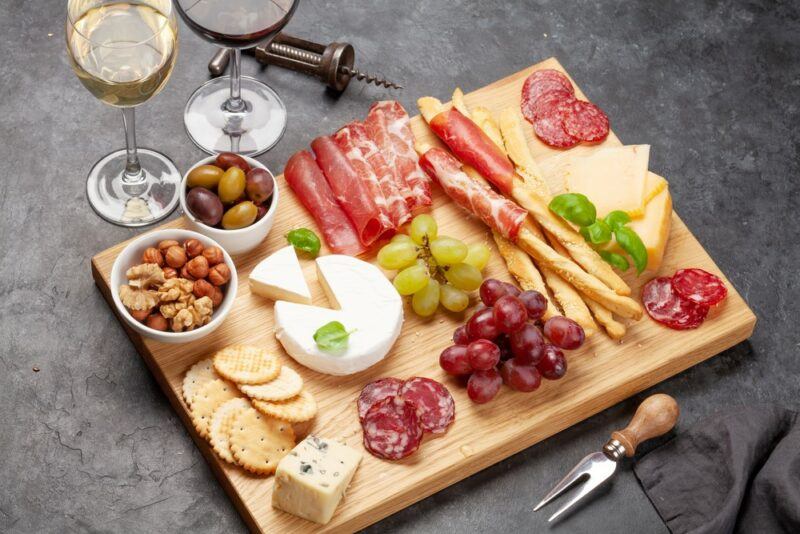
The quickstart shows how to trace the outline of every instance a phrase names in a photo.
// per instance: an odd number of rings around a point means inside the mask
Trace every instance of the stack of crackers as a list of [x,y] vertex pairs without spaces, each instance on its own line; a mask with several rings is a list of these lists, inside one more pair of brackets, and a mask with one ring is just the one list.
[[252,473],[266,475],[274,473],[278,463],[295,445],[295,434],[292,424],[309,421],[316,415],[317,405],[312,395],[303,388],[303,380],[293,369],[281,364],[278,358],[257,347],[236,344],[217,352],[213,357],[198,362],[187,371],[182,386],[183,396],[189,407],[194,425],[200,435],[207,439],[216,453],[227,462],[240,466]]

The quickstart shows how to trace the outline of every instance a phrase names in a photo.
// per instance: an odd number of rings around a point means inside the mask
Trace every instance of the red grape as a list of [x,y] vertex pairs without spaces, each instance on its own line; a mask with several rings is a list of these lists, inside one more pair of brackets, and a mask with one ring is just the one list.
[[469,397],[473,402],[481,404],[489,401],[496,396],[502,384],[502,378],[496,369],[490,369],[485,371],[475,371],[470,377],[467,386],[467,392]]
[[516,286],[513,284],[508,282],[504,282],[506,290],[506,295],[511,295],[517,297],[521,294],[521,290]]
[[500,360],[500,348],[494,343],[485,339],[479,339],[472,342],[467,346],[466,351],[470,366],[475,370],[488,370],[494,368]]
[[496,301],[493,310],[494,317],[497,327],[501,332],[509,334],[518,330],[524,325],[527,319],[527,311],[521,300],[512,295],[505,295]]
[[520,300],[522,301],[526,308],[530,319],[535,321],[540,319],[546,310],[547,306],[547,302],[546,297],[539,292],[534,290],[523,291],[519,296]]
[[544,326],[544,333],[554,346],[567,350],[573,350],[579,348],[583,343],[585,339],[585,334],[583,328],[571,319],[561,316],[555,316],[547,320]]
[[517,361],[521,364],[536,365],[541,359],[543,354],[544,342],[543,336],[538,328],[535,324],[528,322],[519,330],[511,334],[510,339],[512,353]]
[[549,344],[545,344],[543,357],[536,367],[543,377],[550,380],[556,380],[564,376],[567,370],[567,362],[562,351],[553,345]]
[[524,392],[530,392],[536,390],[539,386],[541,382],[541,375],[535,366],[522,364],[513,359],[505,362],[501,368],[500,372],[504,382],[512,389]]
[[486,308],[474,313],[467,323],[467,333],[471,341],[479,339],[484,339],[493,340],[500,334],[495,322],[492,308]]
[[501,297],[508,294],[508,284],[499,280],[490,278],[483,281],[479,289],[480,298],[486,306],[493,306],[496,301]]
[[455,345],[447,348],[441,353],[439,362],[442,369],[449,374],[458,376],[470,374],[473,370],[470,365],[467,354],[467,347],[462,345]]
[[462,325],[455,330],[453,334],[453,342],[457,345],[468,345],[470,341],[469,337],[467,333],[466,325]]

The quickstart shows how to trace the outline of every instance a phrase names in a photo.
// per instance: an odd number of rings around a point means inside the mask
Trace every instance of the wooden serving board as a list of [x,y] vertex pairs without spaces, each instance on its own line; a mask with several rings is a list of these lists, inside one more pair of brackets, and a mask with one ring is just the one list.
[[[615,343],[600,332],[589,339],[581,350],[568,353],[569,371],[563,380],[545,383],[531,395],[503,388],[497,398],[485,405],[472,404],[463,387],[439,368],[437,355],[451,343],[451,332],[465,320],[463,315],[439,312],[429,320],[420,319],[407,307],[402,334],[388,358],[373,367],[350,377],[336,377],[315,373],[290,360],[273,336],[273,303],[250,293],[247,278],[255,263],[286,244],[284,236],[292,227],[316,226],[280,176],[281,201],[273,231],[255,251],[235,258],[240,281],[235,305],[222,327],[207,337],[196,342],[170,346],[127,332],[251,530],[271,533],[352,531],[360,529],[479,471],[750,337],[757,319],[728,280],[729,295],[723,306],[697,330],[681,332],[668,330],[645,317],[630,328],[622,343]],[[446,435],[433,439],[426,437],[419,451],[401,462],[381,461],[366,453],[343,503],[325,528],[271,508],[270,502],[273,479],[252,476],[221,461],[194,429],[180,393],[183,374],[193,363],[232,343],[248,343],[268,347],[300,372],[319,405],[319,412],[310,430],[319,436],[343,439],[349,445],[362,451],[361,434],[354,403],[363,385],[378,377],[391,376],[402,378],[418,375],[434,378],[446,384],[455,398],[457,418]],[[434,212],[441,232],[470,242],[487,241],[495,252],[484,276],[510,279],[505,265],[493,245],[487,227],[451,203],[435,186]],[[671,236],[661,272],[669,275],[678,268],[692,266],[719,273],[719,269],[677,215],[673,214]],[[468,106],[484,105],[495,112],[519,103],[521,86],[533,69],[563,67],[554,59],[550,59],[466,95]],[[92,258],[93,276],[112,308],[109,281],[113,261],[127,243],[121,243]],[[303,260],[303,270],[312,287],[314,304],[326,306],[325,295],[315,280],[314,261]],[[534,156],[538,158],[557,152],[537,141],[527,123],[525,127]],[[411,121],[418,140],[438,142],[419,116]],[[627,277],[637,299],[641,284],[652,277],[645,275],[639,280]],[[184,227],[183,218],[161,226],[167,228]],[[621,144],[612,133],[603,145]],[[596,145],[573,148],[578,151],[596,150]],[[677,178],[672,187],[680,187]]]

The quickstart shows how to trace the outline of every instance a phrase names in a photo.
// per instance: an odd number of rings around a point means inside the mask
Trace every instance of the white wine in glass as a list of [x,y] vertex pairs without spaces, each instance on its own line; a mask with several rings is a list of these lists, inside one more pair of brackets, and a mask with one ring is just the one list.
[[140,226],[153,223],[166,217],[177,205],[181,175],[170,159],[156,151],[136,147],[134,108],[159,93],[169,79],[177,54],[177,23],[170,0],[147,0],[135,2],[88,0],[69,0],[66,27],[67,48],[73,69],[84,86],[97,98],[107,104],[122,109],[127,149],[112,152],[96,163],[87,179],[87,194],[91,205],[100,216],[111,222],[125,226]]

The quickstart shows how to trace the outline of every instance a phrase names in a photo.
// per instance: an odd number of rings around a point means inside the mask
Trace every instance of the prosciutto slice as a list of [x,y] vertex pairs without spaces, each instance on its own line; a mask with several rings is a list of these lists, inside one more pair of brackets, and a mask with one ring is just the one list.
[[381,213],[370,193],[368,188],[343,152],[331,136],[322,136],[313,140],[311,144],[312,149],[330,187],[334,194],[336,199],[353,224],[359,237],[361,244],[367,247],[392,228],[391,222],[381,218]]
[[379,147],[390,167],[396,169],[396,182],[398,186],[404,193],[409,210],[413,211],[420,208],[429,207],[432,203],[430,181],[420,167],[419,160],[414,148],[414,137],[410,127],[410,119],[406,111],[398,101],[381,101],[373,104],[368,113],[365,124],[368,135]]
[[[343,147],[355,147],[359,150],[361,155],[368,163],[379,185],[385,201],[389,216],[394,226],[398,228],[407,222],[411,218],[411,214],[406,204],[405,198],[397,184],[394,171],[389,165],[378,147],[368,135],[365,125],[361,122],[353,121],[337,132],[334,137],[337,142],[345,151],[352,163],[356,156]],[[406,188],[410,193],[410,189]]]
[[357,255],[365,250],[360,241],[352,223],[337,201],[322,171],[308,151],[303,150],[296,153],[290,158],[284,170],[284,177],[299,200],[314,219],[328,246],[335,253],[351,255]]
[[433,131],[450,149],[455,156],[465,164],[469,165],[500,190],[503,194],[511,194],[515,175],[515,168],[508,158],[486,134],[471,120],[465,116],[455,108],[451,108],[436,115],[430,122],[430,126]]
[[514,241],[527,215],[527,211],[483,184],[477,182],[462,171],[460,162],[452,155],[440,148],[431,148],[420,159],[421,166],[433,179],[437,181],[445,192],[457,204],[481,219],[484,223],[507,239]]
[[353,132],[355,128],[354,122],[342,128],[334,134],[333,139],[345,155],[358,174],[362,182],[366,185],[370,195],[380,212],[380,218],[383,225],[388,228],[387,233],[394,233],[395,225],[391,218],[386,198],[384,194],[377,176],[372,167],[355,142]]

